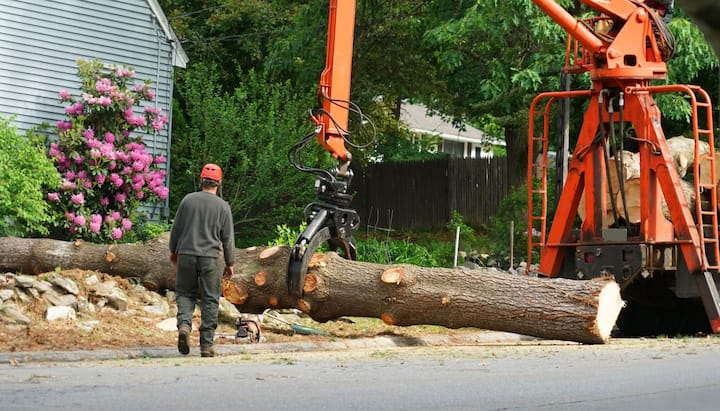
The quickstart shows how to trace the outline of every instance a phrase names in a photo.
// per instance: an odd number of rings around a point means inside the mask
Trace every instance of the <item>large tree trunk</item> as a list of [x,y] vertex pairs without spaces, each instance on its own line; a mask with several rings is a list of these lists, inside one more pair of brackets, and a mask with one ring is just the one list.
[[[409,265],[383,265],[346,260],[333,253],[315,255],[311,261],[305,283],[305,296],[299,299],[288,295],[286,285],[286,271],[289,249],[285,247],[254,247],[236,251],[236,270],[233,278],[223,286],[225,297],[243,313],[260,313],[269,308],[298,308],[314,319],[322,322],[344,316],[378,317],[388,324],[403,326],[421,324],[441,325],[451,328],[472,327],[517,333],[544,338],[593,343],[606,343],[622,305],[618,284],[611,278],[582,281],[559,279],[545,279],[516,275],[490,268],[472,270],[466,269],[428,268]],[[146,244],[103,245],[40,239],[0,238],[0,270],[39,273],[53,270],[57,267],[96,270],[125,277],[137,277],[150,289],[174,288],[174,273],[168,258],[167,241],[163,238]]]

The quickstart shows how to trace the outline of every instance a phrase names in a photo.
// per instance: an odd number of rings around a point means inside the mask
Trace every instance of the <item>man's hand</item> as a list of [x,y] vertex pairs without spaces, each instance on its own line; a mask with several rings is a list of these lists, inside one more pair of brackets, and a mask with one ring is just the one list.
[[172,264],[177,264],[178,254],[176,253],[171,253],[170,256],[170,260]]
[[223,272],[223,278],[227,280],[229,280],[234,274],[234,270],[233,266],[226,266]]

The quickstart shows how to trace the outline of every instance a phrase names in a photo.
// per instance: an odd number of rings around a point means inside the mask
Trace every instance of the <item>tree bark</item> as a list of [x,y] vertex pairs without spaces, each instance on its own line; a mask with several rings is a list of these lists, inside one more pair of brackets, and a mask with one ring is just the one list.
[[[223,285],[224,296],[244,313],[260,313],[269,308],[298,308],[317,321],[323,322],[345,316],[381,318],[387,324],[402,326],[425,324],[451,328],[470,327],[517,333],[543,338],[593,343],[606,343],[623,303],[617,283],[611,278],[584,281],[560,279],[548,279],[517,275],[491,268],[471,269],[428,268],[409,265],[384,265],[346,260],[334,253],[316,254],[310,261],[303,299],[288,295],[285,281],[289,251],[287,247],[253,247],[236,251],[235,276]],[[143,244],[103,245],[42,239],[0,238],[0,270],[39,274],[57,268],[94,270],[125,277],[138,277],[147,288],[157,290],[174,287],[174,272],[168,258],[167,241],[165,237]]]

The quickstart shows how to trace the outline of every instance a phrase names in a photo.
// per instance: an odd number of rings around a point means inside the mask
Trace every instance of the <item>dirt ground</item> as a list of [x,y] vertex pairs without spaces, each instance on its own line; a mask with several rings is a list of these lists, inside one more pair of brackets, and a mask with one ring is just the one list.
[[[78,312],[76,320],[47,321],[46,314],[48,303],[41,297],[25,302],[15,301],[25,316],[30,319],[29,324],[18,324],[0,320],[0,352],[54,351],[176,346],[177,334],[174,328],[174,316],[176,312],[173,294],[165,296],[142,289],[125,279],[104,274],[79,270],[59,271],[62,276],[74,279],[81,285],[79,297],[88,301],[94,301],[87,287],[83,286],[83,280],[91,275],[100,276],[101,280],[112,280],[128,295],[128,310],[120,311],[106,307],[94,309],[94,312]],[[260,322],[263,343],[284,342],[332,341],[340,339],[365,338],[382,335],[392,335],[414,337],[430,334],[475,333],[479,330],[451,330],[443,327],[427,326],[400,327],[384,325],[379,319],[361,318],[342,318],[324,323],[318,323],[297,312],[279,312],[261,316],[242,314],[244,318]],[[217,344],[235,344],[236,323],[222,316],[217,333]],[[163,315],[143,310],[143,306],[159,299],[167,301],[168,310]],[[199,311],[196,309],[191,341],[194,345],[198,344]],[[294,329],[282,321],[305,327]]]

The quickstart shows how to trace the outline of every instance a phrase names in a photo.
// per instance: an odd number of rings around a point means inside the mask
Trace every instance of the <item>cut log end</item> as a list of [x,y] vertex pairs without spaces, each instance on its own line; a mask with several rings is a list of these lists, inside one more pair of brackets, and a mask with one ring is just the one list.
[[314,291],[317,287],[318,283],[318,279],[316,275],[309,272],[306,276],[304,285],[303,289],[304,293],[310,293]]
[[311,307],[308,302],[302,299],[299,299],[297,303],[298,308],[303,312],[307,314],[308,313],[310,312],[311,308]]
[[115,254],[109,251],[108,251],[105,256],[105,260],[109,263],[114,261],[116,258]]
[[243,305],[248,296],[248,291],[247,287],[242,284],[238,285],[230,281],[222,281],[222,293],[226,300],[236,305]]
[[395,325],[395,321],[392,315],[385,313],[381,315],[380,318],[385,324],[390,325]]
[[404,269],[401,267],[392,267],[382,272],[381,277],[381,282],[388,284],[394,284],[398,285],[401,283],[404,276]]
[[625,303],[621,297],[619,285],[614,281],[609,283],[599,292],[597,314],[595,322],[596,333],[601,339],[604,344],[610,339],[611,333],[619,314]]
[[258,258],[261,260],[265,260],[271,258],[277,254],[281,250],[281,246],[274,246],[264,250],[259,254]]
[[266,283],[266,273],[263,271],[261,271],[255,274],[254,280],[255,284],[260,287],[264,286]]

